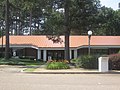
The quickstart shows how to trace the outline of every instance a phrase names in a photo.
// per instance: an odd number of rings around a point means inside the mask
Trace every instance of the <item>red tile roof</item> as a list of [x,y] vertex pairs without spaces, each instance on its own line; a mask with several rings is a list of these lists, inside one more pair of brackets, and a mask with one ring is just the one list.
[[[13,45],[32,45],[38,47],[57,47],[55,48],[60,47],[64,47],[64,40],[64,36],[60,36],[60,37],[63,41],[62,43],[55,43],[51,40],[50,40],[45,36],[10,36],[10,44]],[[106,46],[104,45],[111,46],[120,46],[120,36],[92,36],[91,39],[91,45],[94,46]],[[77,47],[84,46],[88,45],[88,36],[70,36],[70,47]],[[3,38],[4,42],[3,44],[5,45],[5,35]],[[1,37],[0,40],[0,46],[2,42],[2,41]]]

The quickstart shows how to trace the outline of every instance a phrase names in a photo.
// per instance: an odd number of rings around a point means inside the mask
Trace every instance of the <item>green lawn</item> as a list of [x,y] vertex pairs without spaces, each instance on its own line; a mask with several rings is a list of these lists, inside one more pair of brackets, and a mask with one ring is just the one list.
[[37,68],[28,68],[23,71],[27,72],[32,72]]
[[5,58],[0,58],[0,65],[19,65],[32,66],[36,66],[46,64],[44,62],[40,61],[36,61],[28,59],[19,59],[11,58],[8,60],[3,59]]

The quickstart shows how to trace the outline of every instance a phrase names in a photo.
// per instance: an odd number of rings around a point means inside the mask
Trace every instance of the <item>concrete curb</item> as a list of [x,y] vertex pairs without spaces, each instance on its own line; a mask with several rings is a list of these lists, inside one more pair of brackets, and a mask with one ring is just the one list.
[[[83,69],[76,69],[72,68],[74,69],[62,70],[48,70],[44,68],[38,68],[37,70],[33,71],[24,71],[25,69],[20,71],[23,73],[32,74],[120,74],[120,71],[112,70],[107,71],[109,72],[99,72],[98,69],[94,70],[85,69],[87,70]],[[26,69],[27,69],[27,68],[26,67]]]
[[58,71],[54,72],[50,71],[52,72],[43,72],[45,71],[41,72],[43,71],[39,72],[27,72],[23,71],[22,73],[33,74],[120,74],[120,72],[115,72],[111,71],[107,72],[71,72],[73,71],[69,72],[58,72],[60,71],[56,72]]

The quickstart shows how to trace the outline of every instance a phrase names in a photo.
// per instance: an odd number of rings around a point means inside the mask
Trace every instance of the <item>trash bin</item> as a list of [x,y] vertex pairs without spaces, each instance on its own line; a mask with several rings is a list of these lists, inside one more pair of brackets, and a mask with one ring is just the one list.
[[99,65],[98,69],[99,67],[99,72],[108,72],[109,70],[108,71],[109,68],[108,63],[109,57],[100,57],[98,58],[99,62],[99,63],[98,67]]

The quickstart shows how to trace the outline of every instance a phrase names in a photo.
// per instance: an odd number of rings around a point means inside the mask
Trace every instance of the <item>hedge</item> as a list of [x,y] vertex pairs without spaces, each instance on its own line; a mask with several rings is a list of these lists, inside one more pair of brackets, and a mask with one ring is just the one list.
[[97,57],[89,55],[85,55],[80,57],[76,59],[74,59],[73,58],[72,63],[75,63],[76,67],[78,67],[88,69],[97,69],[98,67],[98,61]]
[[52,70],[59,69],[69,69],[70,68],[69,65],[63,62],[51,62],[49,63],[48,63],[46,68],[49,69],[54,69]]
[[109,55],[109,69],[112,70],[120,70],[120,54],[111,54],[113,55]]

